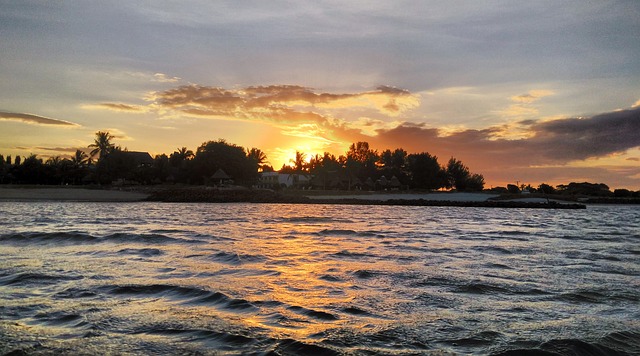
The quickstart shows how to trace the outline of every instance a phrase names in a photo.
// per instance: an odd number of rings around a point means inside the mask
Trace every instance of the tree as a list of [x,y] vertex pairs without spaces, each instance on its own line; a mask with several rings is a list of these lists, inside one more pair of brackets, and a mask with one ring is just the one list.
[[457,191],[462,191],[466,190],[469,177],[470,177],[470,172],[468,168],[462,162],[458,160],[453,157],[451,157],[447,165],[448,183],[449,187],[454,187]]
[[268,162],[266,154],[261,150],[257,148],[252,148],[248,150],[247,151],[247,156],[252,163],[256,166],[258,172],[259,171],[264,171],[266,167],[265,167]]
[[98,154],[98,160],[102,159],[114,149],[115,145],[110,141],[116,138],[109,133],[110,132],[104,131],[98,131],[93,143],[87,146],[94,149],[90,152],[91,158]]
[[316,155],[310,160],[309,165],[309,172],[314,175],[315,179],[315,185],[320,186],[326,190],[329,185],[331,176],[339,176],[341,168],[340,164],[335,156],[327,152],[325,152],[322,156]]
[[181,167],[184,163],[184,162],[189,160],[193,158],[195,156],[194,155],[193,151],[189,150],[185,147],[180,147],[182,148],[179,148],[170,155],[169,159],[169,163],[174,167]]
[[437,157],[433,156],[426,152],[408,155],[408,167],[411,177],[411,183],[414,188],[425,189],[438,189],[447,186],[447,174],[437,161]]
[[456,190],[461,191],[481,191],[484,187],[484,177],[479,174],[472,174],[467,166],[466,166],[460,161],[452,157],[447,164],[448,183],[449,187],[455,187]]
[[255,171],[251,161],[249,160],[243,147],[228,143],[223,139],[216,141],[207,141],[197,148],[196,154],[193,160],[192,182],[207,183],[212,175],[220,168],[235,180],[246,185],[252,185],[257,178],[257,171]]
[[377,169],[376,163],[380,160],[377,151],[370,149],[368,142],[358,142],[352,144],[347,152],[345,166],[350,176],[354,175],[362,181],[367,180],[365,179],[376,175]]
[[306,157],[306,154],[302,152],[296,151],[295,158],[296,159],[290,159],[290,162],[294,164],[294,169],[297,173],[301,174],[302,172],[306,170],[307,165],[305,161]]
[[84,151],[77,149],[73,157],[71,158],[71,162],[73,163],[76,168],[82,168],[89,164],[90,163],[90,159]]
[[554,194],[555,192],[555,188],[554,188],[550,185],[545,183],[541,183],[538,187],[538,191],[542,192],[544,194]]
[[467,185],[466,189],[469,191],[481,191],[484,189],[484,185],[485,183],[483,175],[479,174],[471,174],[467,181]]

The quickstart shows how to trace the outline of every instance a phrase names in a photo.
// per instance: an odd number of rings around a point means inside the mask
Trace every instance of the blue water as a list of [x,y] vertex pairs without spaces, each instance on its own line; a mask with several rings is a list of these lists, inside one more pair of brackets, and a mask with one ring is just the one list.
[[0,355],[18,350],[26,354],[433,354],[520,354],[525,350],[564,355],[640,354],[640,208],[625,206],[590,206],[585,210],[543,210],[432,207],[247,204],[88,203],[58,202],[0,202]]

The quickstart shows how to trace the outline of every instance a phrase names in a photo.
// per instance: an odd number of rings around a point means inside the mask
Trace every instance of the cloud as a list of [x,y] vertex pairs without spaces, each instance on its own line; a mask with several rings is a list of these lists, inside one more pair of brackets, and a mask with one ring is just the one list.
[[173,83],[177,82],[181,80],[181,78],[177,77],[170,77],[163,73],[156,73],[153,75],[154,81],[162,83]]
[[49,118],[37,115],[32,114],[20,113],[4,112],[0,112],[0,120],[8,120],[19,121],[24,122],[30,124],[47,125],[68,126],[79,126],[78,124],[67,121],[56,119]]
[[196,85],[187,85],[160,92],[154,93],[148,97],[158,106],[201,116],[227,116],[246,119],[262,118],[280,120],[311,110],[318,109],[364,108],[374,109],[383,114],[393,116],[398,115],[419,105],[419,97],[404,90],[385,86],[379,87],[375,90],[352,94],[317,93],[313,89],[305,87],[292,85],[281,85],[250,87],[242,89],[226,89],[222,88]]
[[104,109],[113,111],[124,112],[141,113],[147,111],[147,107],[135,105],[119,103],[100,103],[96,104],[86,105],[81,106],[86,109],[97,109],[99,110]]
[[519,139],[496,138],[502,134],[503,128],[495,127],[479,130],[466,130],[442,136],[439,129],[427,127],[423,124],[412,124],[406,123],[391,130],[380,130],[375,138],[376,147],[403,147],[412,152],[427,151],[444,158],[455,156],[482,168],[509,167],[525,167],[566,164],[571,162],[606,156],[627,151],[640,145],[640,108],[605,113],[588,118],[569,118],[540,122],[525,121],[529,125],[527,136]]
[[[35,149],[39,150],[50,151],[59,152],[70,153],[74,153],[80,148],[74,147],[35,147]],[[85,149],[87,148],[82,148]]]
[[513,119],[523,120],[526,118],[531,118],[536,117],[539,113],[539,109],[534,104],[542,98],[555,94],[555,92],[550,90],[531,90],[527,93],[513,96],[509,99],[514,103],[505,109],[497,111],[498,114],[505,117]]
[[511,100],[515,102],[529,104],[537,101],[546,96],[554,95],[554,91],[548,90],[532,90],[527,93],[511,97]]

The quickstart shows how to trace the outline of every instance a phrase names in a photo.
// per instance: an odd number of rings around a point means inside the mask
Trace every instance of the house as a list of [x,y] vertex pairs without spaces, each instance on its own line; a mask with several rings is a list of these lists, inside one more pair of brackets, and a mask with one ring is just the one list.
[[257,183],[258,188],[273,189],[286,188],[290,188],[294,186],[306,186],[310,185],[311,177],[306,175],[300,174],[291,174],[275,172],[260,172],[260,178],[258,184]]
[[148,152],[132,151],[123,151],[122,153],[128,158],[135,162],[136,167],[149,167],[153,165],[154,161],[150,154]]
[[226,183],[232,182],[231,181],[231,177],[225,173],[222,169],[218,169],[211,177],[212,181],[215,183],[217,183],[222,186]]

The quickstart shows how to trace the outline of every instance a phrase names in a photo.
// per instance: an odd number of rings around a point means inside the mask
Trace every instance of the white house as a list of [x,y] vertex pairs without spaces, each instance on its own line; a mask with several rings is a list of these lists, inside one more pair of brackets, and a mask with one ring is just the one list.
[[274,172],[261,172],[260,175],[260,179],[258,183],[258,188],[267,188],[272,189],[277,187],[282,188],[287,188],[291,187],[295,185],[302,185],[304,186],[309,184],[311,177],[305,175],[297,174],[290,174]]

